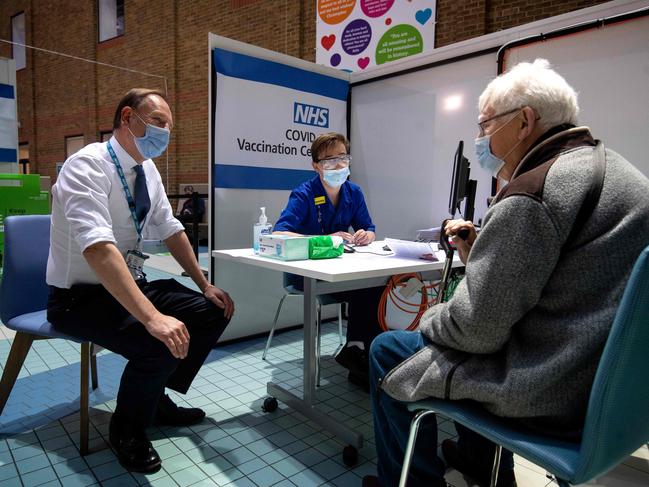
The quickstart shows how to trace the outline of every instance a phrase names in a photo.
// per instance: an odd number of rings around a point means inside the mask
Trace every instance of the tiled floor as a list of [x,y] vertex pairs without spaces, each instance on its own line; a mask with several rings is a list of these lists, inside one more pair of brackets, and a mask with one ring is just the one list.
[[[187,396],[171,395],[180,404],[202,407],[208,416],[202,424],[188,428],[151,429],[151,438],[163,461],[163,469],[152,475],[130,474],[121,467],[106,444],[107,428],[124,360],[112,353],[102,352],[98,358],[100,387],[91,396],[91,446],[99,451],[82,458],[78,451],[78,417],[79,355],[78,345],[60,340],[36,341],[0,420],[0,486],[34,486],[39,485],[72,487],[93,485],[116,486],[142,485],[171,486],[306,487],[319,485],[360,487],[362,475],[376,473],[376,463],[368,395],[345,381],[345,375],[329,355],[323,357],[322,388],[317,392],[321,408],[362,431],[367,439],[357,466],[349,470],[342,462],[342,443],[281,403],[277,411],[266,414],[261,411],[267,381],[272,379],[296,390],[301,388],[302,331],[298,330],[276,335],[266,363],[260,359],[265,339],[255,339],[219,347],[211,353]],[[646,445],[610,474],[593,485],[630,486],[649,485],[649,452]],[[517,457],[516,471],[519,487],[552,485],[541,469]],[[335,326],[326,326],[322,345],[324,354],[331,354],[339,343]],[[0,364],[4,366],[13,334],[0,325]],[[456,435],[452,422],[440,419],[441,440]],[[455,487],[470,485],[458,472],[450,471],[446,477]],[[162,272],[151,270],[149,278],[169,277]]]

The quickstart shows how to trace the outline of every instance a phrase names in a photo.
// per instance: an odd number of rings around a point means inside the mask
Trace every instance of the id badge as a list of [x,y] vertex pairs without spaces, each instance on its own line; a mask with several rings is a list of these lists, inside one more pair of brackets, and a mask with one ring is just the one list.
[[128,250],[126,256],[126,263],[132,276],[136,281],[145,277],[143,270],[143,265],[145,260],[149,258],[149,256],[144,254],[137,249],[135,250]]

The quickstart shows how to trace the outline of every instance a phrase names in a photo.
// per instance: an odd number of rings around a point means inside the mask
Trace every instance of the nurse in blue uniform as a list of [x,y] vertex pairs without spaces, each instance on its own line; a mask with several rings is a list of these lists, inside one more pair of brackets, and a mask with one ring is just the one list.
[[[347,180],[350,173],[349,143],[343,135],[335,133],[321,134],[311,145],[312,165],[316,175],[293,190],[287,204],[273,230],[274,234],[299,235],[339,235],[347,242],[360,246],[371,244],[375,238],[375,227],[370,216],[360,187]],[[368,370],[367,355],[371,342],[380,331],[377,318],[377,310],[383,287],[379,287],[339,293],[348,304],[347,344],[336,357],[336,361],[349,370],[348,380],[366,387]],[[302,277],[292,276],[300,281],[293,284],[302,289]]]

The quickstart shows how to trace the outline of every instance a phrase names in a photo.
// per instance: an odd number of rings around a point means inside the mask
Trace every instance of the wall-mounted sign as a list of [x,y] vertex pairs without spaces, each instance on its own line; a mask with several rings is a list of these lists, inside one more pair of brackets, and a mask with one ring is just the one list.
[[353,71],[357,71],[396,60],[434,48],[436,0],[317,0],[317,24],[316,31],[317,39],[316,62],[331,67]]

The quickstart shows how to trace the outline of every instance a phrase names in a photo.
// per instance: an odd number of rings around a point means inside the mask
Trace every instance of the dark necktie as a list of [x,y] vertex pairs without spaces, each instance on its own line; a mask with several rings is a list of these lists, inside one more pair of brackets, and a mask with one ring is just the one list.
[[136,172],[136,176],[134,188],[135,212],[139,222],[143,222],[150,208],[150,200],[146,184],[146,180],[143,167],[137,163],[134,167],[134,171]]

